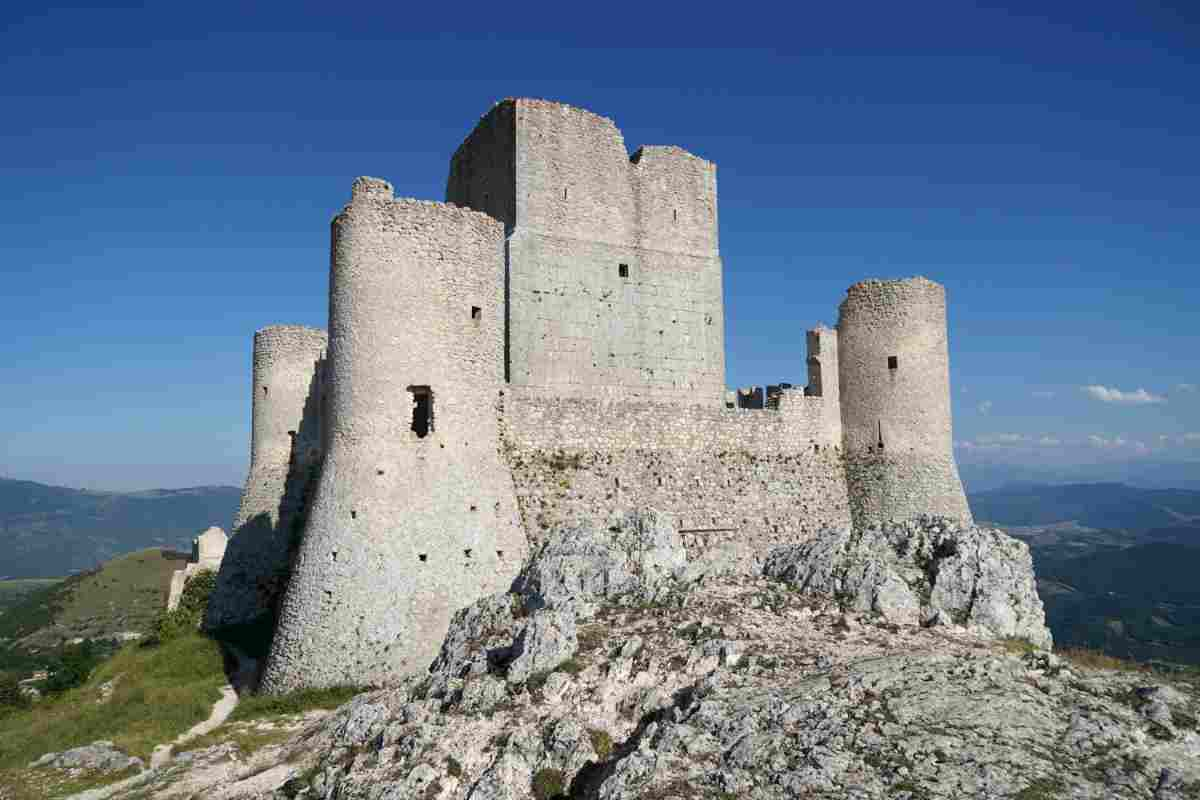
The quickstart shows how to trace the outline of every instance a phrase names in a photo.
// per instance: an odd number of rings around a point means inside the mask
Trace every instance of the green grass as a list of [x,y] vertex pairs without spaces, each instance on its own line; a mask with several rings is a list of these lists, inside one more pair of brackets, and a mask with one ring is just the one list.
[[[0,796],[7,790],[16,798],[28,796],[31,774],[25,769],[31,761],[48,752],[57,752],[103,739],[112,740],[119,749],[147,761],[154,746],[168,741],[208,717],[226,679],[221,654],[216,643],[197,634],[187,634],[155,647],[128,645],[98,667],[82,686],[37,703],[31,709],[0,716]],[[98,704],[101,684],[117,678],[110,701]]]
[[[114,558],[95,571],[72,576],[62,581],[33,590],[0,617],[0,637],[15,640],[28,637],[27,646],[50,650],[70,638],[104,638],[121,631],[147,632],[155,617],[164,607],[171,574],[186,564],[174,553],[156,547]],[[64,628],[51,632],[44,629],[55,623]]]
[[177,747],[175,752],[184,752],[203,749],[218,744],[233,743],[243,756],[249,756],[263,747],[284,742],[295,733],[291,730],[267,730],[263,731],[247,728],[245,724],[233,725],[227,723],[204,735],[187,741]]
[[296,714],[315,709],[334,709],[368,689],[354,686],[339,686],[323,689],[307,689],[281,695],[257,695],[242,698],[228,720],[229,723]]

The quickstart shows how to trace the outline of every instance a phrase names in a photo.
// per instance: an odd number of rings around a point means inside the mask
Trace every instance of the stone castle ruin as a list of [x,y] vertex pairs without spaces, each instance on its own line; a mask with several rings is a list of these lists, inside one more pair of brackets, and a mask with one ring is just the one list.
[[508,589],[526,555],[549,531],[625,508],[655,508],[672,514],[691,558],[750,568],[771,546],[805,542],[822,528],[859,528],[927,513],[971,521],[953,457],[944,287],[923,278],[856,283],[841,304],[837,326],[808,331],[808,386],[775,385],[757,399],[727,396],[715,165],[677,147],[642,146],[631,157],[615,123],[585,110],[540,100],[510,99],[493,106],[452,156],[445,203],[396,198],[387,181],[356,179],[350,202],[333,220],[328,332],[289,326],[264,327],[254,338],[252,467],[209,611],[210,628],[276,620],[261,683],[268,692],[346,683],[381,684],[430,664],[453,613],[482,595]]

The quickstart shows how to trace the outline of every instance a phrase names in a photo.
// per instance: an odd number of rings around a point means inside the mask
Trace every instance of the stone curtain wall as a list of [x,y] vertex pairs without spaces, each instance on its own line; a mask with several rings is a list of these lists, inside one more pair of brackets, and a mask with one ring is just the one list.
[[[475,598],[509,587],[524,556],[525,536],[520,527],[511,474],[500,459],[496,404],[502,384],[503,298],[503,226],[496,220],[477,212],[446,204],[393,198],[391,186],[382,180],[361,178],[354,183],[352,203],[334,220],[325,426],[327,451],[263,677],[263,689],[272,692],[337,684],[381,685],[406,673],[425,669],[438,649],[452,614]],[[415,387],[432,390],[432,423],[427,431],[414,430]]]
[[822,398],[804,396],[800,390],[785,391],[778,410],[749,410],[545,397],[528,388],[510,387],[503,397],[502,433],[505,453],[513,471],[523,522],[533,544],[555,527],[576,521],[604,519],[611,510],[623,508],[655,508],[675,514],[692,559],[734,550],[745,560],[778,543],[805,541],[821,527],[851,524],[838,435]]
[[[676,147],[647,147],[630,158],[621,133],[610,119],[562,104],[525,99],[504,101],[485,117],[452,159],[446,199],[504,219],[510,233],[507,244],[508,339],[507,360],[509,381],[518,386],[537,386],[557,396],[621,399],[661,399],[671,402],[720,403],[724,392],[724,340],[721,264],[718,251],[715,166]],[[507,176],[510,161],[514,169],[511,188]],[[511,202],[497,197],[511,191]]]
[[945,292],[941,285],[920,277],[903,280],[865,281],[851,286],[839,309],[838,338],[843,434],[856,525],[861,527],[889,519],[903,520],[922,514],[944,515],[969,523],[971,517],[953,456]]
[[204,624],[211,628],[249,622],[265,614],[273,614],[287,575],[291,544],[298,538],[309,490],[321,458],[320,408],[322,367],[328,337],[324,331],[303,326],[269,326],[255,333],[253,345],[251,463],[241,501]]

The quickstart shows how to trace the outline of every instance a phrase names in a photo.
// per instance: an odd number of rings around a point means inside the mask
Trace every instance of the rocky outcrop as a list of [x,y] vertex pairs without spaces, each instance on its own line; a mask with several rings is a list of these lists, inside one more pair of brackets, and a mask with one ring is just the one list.
[[144,765],[142,759],[130,756],[116,747],[112,741],[100,740],[87,745],[70,749],[62,752],[45,754],[28,766],[32,769],[45,768],[58,770],[73,776],[88,774],[112,772],[122,772],[132,768],[142,769]]
[[590,617],[600,602],[637,593],[649,601],[656,590],[668,586],[671,580],[681,575],[687,566],[686,552],[672,516],[657,511],[630,511],[613,515],[603,527],[582,525],[552,534],[531,557],[514,584],[513,591],[525,597],[532,606],[571,605],[580,617]]
[[452,620],[440,653],[430,668],[432,696],[449,697],[463,682],[488,676],[502,682],[521,683],[552,670],[569,660],[577,651],[577,619],[590,619],[605,602],[650,602],[671,592],[686,564],[685,552],[671,517],[654,511],[634,511],[612,516],[604,526],[575,526],[552,535],[531,556],[509,593],[488,596],[459,611]]
[[788,582],[803,592],[833,597],[844,610],[877,614],[891,623],[926,625],[960,625],[979,629],[994,636],[1023,639],[1039,647],[1049,648],[1052,642],[1036,587],[1029,546],[996,529],[962,526],[950,519],[926,517],[917,520],[858,531],[848,529],[823,531],[809,543],[778,548],[767,557],[764,572],[767,576]]
[[[899,547],[900,527],[849,540],[824,534],[801,559],[788,550],[774,553],[768,577],[706,576],[702,582],[683,581],[667,535],[658,559],[631,558],[624,541],[646,541],[644,518],[602,530],[564,531],[535,555],[511,593],[485,598],[457,614],[430,673],[357,698],[281,745],[265,748],[239,762],[223,744],[192,756],[204,768],[138,783],[158,797],[184,796],[361,800],[474,800],[688,798],[1002,798],[1195,798],[1200,791],[1200,693],[1199,682],[1129,670],[1099,670],[1014,640],[1018,631],[1037,632],[1002,622],[1035,615],[1020,588],[1029,572],[1024,551],[998,532],[948,526],[929,519],[911,528],[911,548]],[[1013,614],[1002,613],[1003,592],[1012,592]],[[928,591],[910,572],[923,562]],[[213,761],[230,764],[216,783]]]

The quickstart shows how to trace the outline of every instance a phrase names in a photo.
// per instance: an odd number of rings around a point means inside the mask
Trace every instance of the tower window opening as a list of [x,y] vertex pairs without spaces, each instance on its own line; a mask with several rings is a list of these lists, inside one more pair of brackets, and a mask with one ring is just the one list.
[[434,429],[433,402],[433,394],[429,386],[409,386],[408,390],[412,398],[412,418],[411,429],[418,438],[423,438]]
[[481,307],[475,306],[471,306],[470,316],[473,321],[478,322],[481,320]]
[[678,218],[678,213],[677,209],[673,209],[673,221],[677,222]]
[[563,199],[566,200],[568,199],[568,188],[564,186],[563,193]]
[[618,271],[619,277],[624,278],[629,278],[629,265],[624,263],[620,263],[618,267]]
[[889,356],[887,361],[889,370],[894,370],[898,369],[898,356]]
[[418,557],[419,561],[423,563],[427,562],[427,554],[423,553],[422,553],[418,555]]
[[262,389],[263,391],[263,395],[266,396],[269,394],[269,387],[263,385]]

